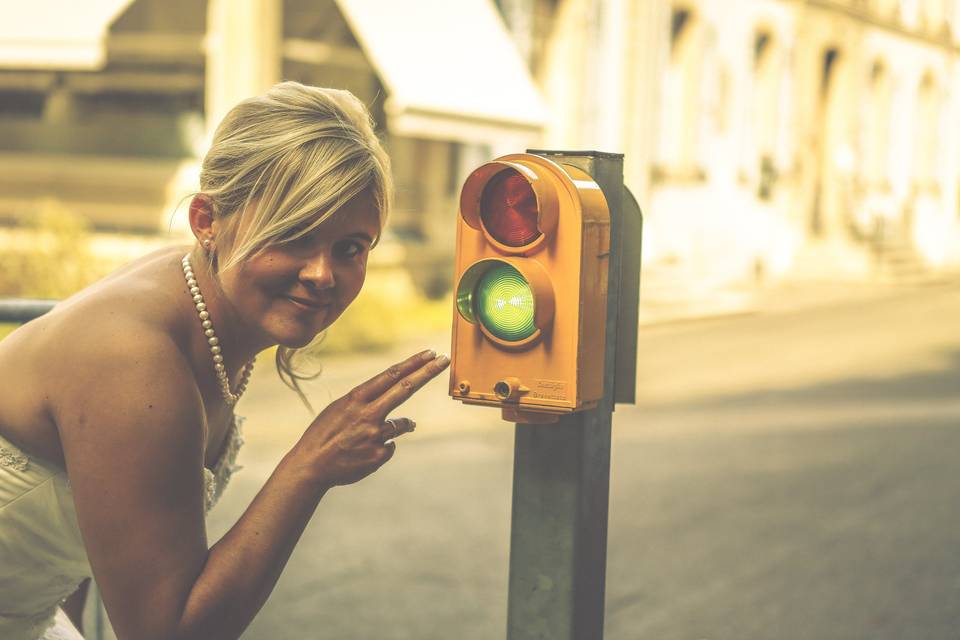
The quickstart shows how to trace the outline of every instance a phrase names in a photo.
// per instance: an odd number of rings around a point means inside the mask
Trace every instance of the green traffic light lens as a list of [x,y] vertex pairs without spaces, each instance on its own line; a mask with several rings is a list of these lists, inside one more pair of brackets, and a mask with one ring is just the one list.
[[530,337],[538,330],[534,322],[535,304],[531,286],[518,270],[506,263],[500,263],[488,269],[477,283],[476,290],[475,308],[478,319],[489,332],[500,339],[511,342],[520,341]]

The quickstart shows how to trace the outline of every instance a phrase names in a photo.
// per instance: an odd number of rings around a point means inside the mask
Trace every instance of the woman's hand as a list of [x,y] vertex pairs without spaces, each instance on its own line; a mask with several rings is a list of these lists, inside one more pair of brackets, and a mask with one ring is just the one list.
[[433,351],[425,351],[398,363],[353,389],[346,395],[327,406],[310,425],[297,445],[308,454],[313,473],[323,487],[354,483],[375,471],[392,457],[395,451],[394,438],[414,430],[415,422],[408,418],[387,418],[388,414],[405,401],[416,391],[444,370],[450,362],[446,355],[437,356]]

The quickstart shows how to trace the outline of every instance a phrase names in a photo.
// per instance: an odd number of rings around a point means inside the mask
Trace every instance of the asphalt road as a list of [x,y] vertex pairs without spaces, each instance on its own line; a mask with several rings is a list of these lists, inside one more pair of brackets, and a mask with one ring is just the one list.
[[[960,639],[960,284],[910,289],[782,292],[769,298],[760,313],[643,328],[640,339],[638,405],[619,407],[614,415],[605,635],[608,640]],[[409,402],[402,414],[417,418],[418,432],[401,440],[395,460],[362,483],[333,491],[323,501],[271,597],[244,637],[251,640],[323,639],[488,639],[505,637],[512,469],[513,428],[490,409],[462,406],[446,397],[446,380],[436,380]],[[261,363],[239,411],[248,415],[244,466],[209,522],[212,541],[230,527],[310,417],[291,394],[278,385],[269,363]],[[439,335],[392,354],[331,358],[312,394],[319,404],[340,394],[406,353],[426,346],[446,350],[447,338]]]

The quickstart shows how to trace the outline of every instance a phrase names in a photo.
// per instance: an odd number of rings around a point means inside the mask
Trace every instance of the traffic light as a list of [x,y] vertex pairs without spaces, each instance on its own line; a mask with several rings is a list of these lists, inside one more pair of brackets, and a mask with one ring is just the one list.
[[554,422],[563,414],[593,408],[603,396],[605,338],[610,237],[610,211],[601,189],[589,174],[577,167],[532,154],[511,154],[496,159],[474,170],[465,182],[460,197],[455,268],[455,303],[450,374],[450,395],[466,403],[501,407],[504,420],[522,423]]

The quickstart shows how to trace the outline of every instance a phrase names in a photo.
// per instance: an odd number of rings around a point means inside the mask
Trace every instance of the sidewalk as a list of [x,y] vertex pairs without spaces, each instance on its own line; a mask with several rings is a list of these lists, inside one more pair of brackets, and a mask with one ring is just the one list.
[[842,280],[835,281],[793,278],[765,285],[753,286],[746,285],[725,287],[701,292],[687,298],[656,299],[645,295],[644,284],[641,276],[639,327],[761,313],[777,313],[832,304],[843,301],[865,300],[899,291],[929,287],[960,285],[960,273],[945,272],[931,275],[920,282],[890,282]]

